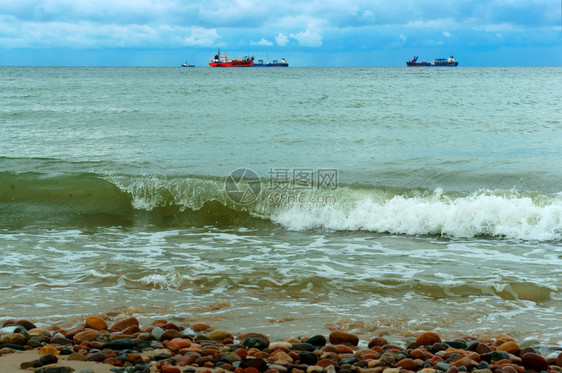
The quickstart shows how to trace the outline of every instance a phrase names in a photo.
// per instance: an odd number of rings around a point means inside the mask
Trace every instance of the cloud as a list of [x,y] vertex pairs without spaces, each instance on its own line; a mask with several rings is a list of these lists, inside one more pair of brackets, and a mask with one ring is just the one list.
[[261,46],[272,46],[273,44],[274,43],[263,38],[262,39],[256,42],[254,41],[250,41],[250,45]]
[[290,34],[290,37],[297,40],[300,46],[309,47],[318,47],[322,46],[323,39],[322,36],[323,32],[323,28],[327,22],[324,21],[314,21],[309,23],[306,30],[295,33]]
[[305,48],[322,48],[328,53],[359,50],[392,50],[402,48],[425,48],[430,40],[441,41],[448,47],[456,48],[483,45],[494,48],[518,45],[559,47],[560,23],[560,2],[549,0],[458,0],[454,1],[430,0],[394,0],[390,1],[374,0],[286,0],[282,2],[268,2],[261,0],[135,0],[0,0],[0,48],[98,48],[183,49],[187,47],[204,48],[221,46],[249,50],[248,46],[278,46],[287,51],[301,52]]
[[163,30],[146,25],[134,25],[126,26],[115,24],[101,25],[89,22],[80,22],[76,23],[58,22],[39,23],[29,22],[5,23],[5,17],[0,17],[0,24],[10,25],[4,28],[0,37],[0,47],[11,48],[26,48],[67,47],[80,49],[87,48],[114,47],[142,47],[158,41]]
[[288,44],[289,40],[287,36],[282,33],[279,33],[275,38],[276,43],[280,46],[284,46]]
[[291,34],[290,36],[298,41],[299,45],[307,47],[318,47],[322,46],[322,36],[318,32],[307,29],[307,30],[299,32],[295,34]]
[[186,37],[184,40],[184,44],[188,46],[215,46],[217,41],[220,37],[216,29],[207,29],[199,27],[192,27],[191,31],[191,35]]
[[216,29],[206,29],[199,27],[193,27],[189,28],[164,25],[139,25],[103,24],[83,21],[74,23],[66,22],[47,22],[15,21],[12,17],[0,16],[0,48],[71,48],[75,49],[120,48],[156,48],[178,48],[184,46],[214,47],[220,38]]

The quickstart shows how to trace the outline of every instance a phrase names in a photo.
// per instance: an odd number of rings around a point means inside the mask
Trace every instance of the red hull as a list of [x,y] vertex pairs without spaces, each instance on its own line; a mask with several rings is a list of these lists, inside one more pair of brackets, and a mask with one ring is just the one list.
[[250,67],[252,66],[254,61],[252,60],[248,60],[250,61],[242,61],[222,62],[211,62],[208,64],[212,67]]
[[209,66],[214,67],[251,67],[254,61],[254,57],[245,57],[241,59],[229,59],[229,57],[225,55],[221,56],[219,47],[217,54],[212,58],[210,60]]

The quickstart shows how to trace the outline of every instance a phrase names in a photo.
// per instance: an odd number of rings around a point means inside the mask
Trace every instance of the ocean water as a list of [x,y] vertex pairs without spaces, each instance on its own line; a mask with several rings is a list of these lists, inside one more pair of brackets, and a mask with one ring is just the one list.
[[326,332],[336,326],[365,336],[384,335],[392,339],[429,329],[450,337],[464,333],[487,337],[507,332],[519,339],[532,338],[562,343],[562,68],[289,68],[285,69],[137,68],[48,68],[2,67],[0,77],[0,319],[15,317],[48,323],[82,319],[84,315],[113,311],[145,318],[160,317],[186,321],[202,320],[233,332],[259,331],[282,337]]

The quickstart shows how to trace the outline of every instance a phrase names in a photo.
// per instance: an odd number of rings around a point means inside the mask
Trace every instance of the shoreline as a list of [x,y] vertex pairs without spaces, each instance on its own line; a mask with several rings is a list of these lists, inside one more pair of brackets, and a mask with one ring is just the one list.
[[274,339],[260,333],[247,333],[235,335],[231,332],[215,329],[205,322],[171,322],[161,318],[142,325],[136,317],[117,317],[111,314],[89,316],[81,323],[40,327],[28,320],[3,320],[0,329],[0,372],[16,372],[22,369],[39,373],[159,372],[164,373],[194,372],[217,373],[401,373],[409,372],[442,373],[476,372],[487,373],[562,372],[562,346],[535,340],[518,341],[506,334],[487,339],[461,334],[453,340],[442,340],[439,335],[431,331],[420,332],[413,336],[391,342],[380,336],[364,338],[332,326],[329,335],[296,336],[284,339]]

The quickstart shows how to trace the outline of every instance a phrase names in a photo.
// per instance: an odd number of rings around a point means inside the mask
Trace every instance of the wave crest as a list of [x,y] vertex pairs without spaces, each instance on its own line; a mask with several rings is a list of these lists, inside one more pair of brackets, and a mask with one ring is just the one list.
[[360,231],[412,235],[435,235],[447,237],[474,237],[483,236],[524,240],[557,241],[562,239],[562,193],[523,193],[501,190],[469,193],[453,192],[436,189],[433,193],[414,189],[395,189],[378,186],[339,185],[337,190],[295,190],[287,192],[286,198],[278,198],[272,191],[262,190],[256,202],[242,206],[230,200],[225,192],[225,178],[190,175],[169,177],[152,176],[103,175],[93,173],[52,175],[5,172],[0,174],[0,214],[14,221],[39,221],[105,225],[142,224],[163,224],[175,226],[196,225],[249,225],[278,223],[286,229],[299,231],[319,229],[338,231]]
[[376,200],[371,195],[343,206],[297,205],[289,206],[271,218],[291,230],[324,229],[354,231],[360,230],[384,233],[415,235],[436,235],[452,237],[464,237],[487,236],[540,241],[562,239],[562,199],[559,194],[548,198],[541,196],[535,199],[512,192],[479,192],[459,197],[444,196],[442,190],[437,190],[433,195],[412,197],[397,194],[388,200]]

